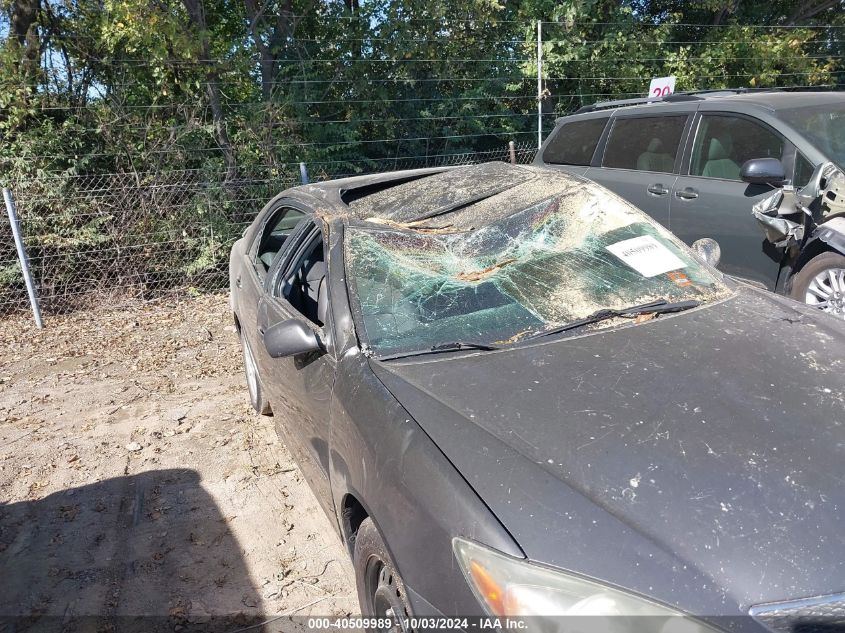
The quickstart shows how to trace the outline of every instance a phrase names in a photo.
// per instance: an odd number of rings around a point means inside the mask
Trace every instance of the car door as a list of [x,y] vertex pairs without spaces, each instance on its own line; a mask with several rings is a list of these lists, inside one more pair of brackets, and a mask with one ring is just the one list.
[[[330,516],[334,516],[329,473],[330,403],[336,368],[329,312],[325,230],[321,223],[309,217],[290,237],[290,247],[285,250],[285,255],[270,271],[257,311],[256,330],[262,342],[255,354],[260,375],[274,414],[274,421],[278,432],[301,469],[319,502]],[[297,319],[317,333],[324,346],[324,350],[280,358],[271,358],[263,344],[263,334],[271,326],[289,319]]]
[[683,174],[675,182],[671,198],[669,226],[673,233],[688,244],[704,237],[714,238],[721,247],[720,269],[729,274],[773,290],[776,284],[783,252],[773,246],[765,239],[760,227],[751,212],[753,205],[772,192],[771,186],[747,184],[740,179],[740,168],[748,159],[771,157],[783,160],[793,148],[780,133],[754,117],[734,113],[708,112],[699,114],[695,123],[696,131],[684,162]]
[[620,115],[613,118],[603,154],[599,165],[591,166],[585,176],[608,188],[644,211],[658,222],[668,227],[670,194],[680,163],[682,142],[688,122],[692,115],[688,112],[661,113]]
[[[242,324],[255,324],[257,317],[259,304],[268,272],[275,260],[281,253],[288,237],[296,225],[301,221],[305,214],[301,209],[294,208],[288,203],[282,201],[269,211],[253,237],[252,242],[245,251],[240,273],[235,281],[235,290],[238,294],[237,303],[239,310],[238,317]],[[253,353],[262,343],[257,337],[255,327],[244,327],[241,331]]]

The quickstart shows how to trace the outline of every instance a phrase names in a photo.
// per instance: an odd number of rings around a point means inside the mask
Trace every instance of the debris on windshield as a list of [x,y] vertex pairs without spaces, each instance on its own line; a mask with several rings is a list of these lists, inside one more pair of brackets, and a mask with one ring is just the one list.
[[351,221],[346,232],[347,263],[354,298],[361,312],[367,341],[379,357],[409,350],[427,350],[443,341],[469,340],[487,343],[511,343],[604,310],[617,310],[663,297],[669,302],[708,301],[729,292],[707,268],[701,266],[667,231],[647,219],[641,212],[614,196],[574,178],[551,182],[538,177],[443,215],[436,224],[419,224],[425,220],[370,214]]
[[676,285],[680,287],[684,287],[691,286],[692,282],[683,272],[679,271],[675,271],[666,273],[668,278],[673,281]]
[[378,217],[372,217],[364,219],[367,222],[399,229],[411,230],[426,234],[447,234],[463,232],[472,229],[460,229],[454,228],[452,224],[447,224],[440,226],[425,226],[427,220],[408,222],[397,222],[389,219]]
[[461,281],[471,281],[469,282],[479,281],[491,275],[491,274],[507,265],[517,261],[515,258],[510,258],[494,264],[478,271],[473,271],[461,272],[455,275],[455,278]]
[[522,339],[533,332],[531,329],[525,329],[515,334],[509,338],[504,340],[495,341],[496,344],[503,345],[510,345],[518,342]]
[[641,323],[655,319],[658,315],[654,312],[650,313],[646,313],[637,315],[634,319],[634,323]]

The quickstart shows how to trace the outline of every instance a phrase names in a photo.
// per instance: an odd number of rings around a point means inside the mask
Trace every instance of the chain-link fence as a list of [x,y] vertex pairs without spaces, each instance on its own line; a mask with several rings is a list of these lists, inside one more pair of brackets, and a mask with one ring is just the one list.
[[[508,140],[517,142],[517,162],[531,162],[535,140],[551,129],[554,117],[603,100],[646,96],[651,78],[674,76],[678,90],[845,89],[845,34],[841,1],[806,11],[712,9],[689,2],[670,14],[647,3],[634,15],[623,6],[560,11],[533,20],[514,8],[480,5],[459,18],[417,7],[325,3],[302,12],[273,11],[273,3],[222,5],[192,3],[205,10],[184,13],[165,3],[146,12],[118,5],[104,9],[105,30],[75,5],[64,7],[61,20],[47,6],[21,14],[38,36],[9,39],[8,13],[0,12],[0,68],[5,100],[0,112],[0,180],[13,191],[37,292],[46,315],[124,299],[226,287],[228,248],[271,196],[301,181],[298,161],[305,161],[311,181],[382,171],[509,159]],[[7,218],[0,214],[0,316],[28,309],[28,296]],[[125,28],[127,16],[132,23],[156,20],[157,29]]]
[[0,214],[0,317],[21,307],[21,300],[28,306],[26,290],[19,261],[17,256],[13,234],[5,207]]
[[[47,315],[130,298],[153,298],[169,292],[207,291],[226,287],[229,248],[266,202],[278,192],[300,183],[299,165],[290,165],[288,169],[255,169],[235,175],[197,170],[184,170],[155,173],[115,173],[83,176],[52,174],[10,183],[29,260],[42,311]],[[512,159],[508,145],[500,150],[435,156],[370,160],[357,171],[333,172],[325,164],[306,165],[312,181],[348,176],[353,174]],[[6,213],[0,220],[0,317],[29,308],[29,302]],[[527,143],[515,144],[516,163],[531,163],[537,148]]]

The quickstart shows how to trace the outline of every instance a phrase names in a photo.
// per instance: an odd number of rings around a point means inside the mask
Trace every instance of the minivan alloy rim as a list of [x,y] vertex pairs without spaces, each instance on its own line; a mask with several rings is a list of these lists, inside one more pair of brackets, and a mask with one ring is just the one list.
[[823,271],[814,276],[806,290],[804,302],[845,320],[845,269],[839,268],[832,268]]

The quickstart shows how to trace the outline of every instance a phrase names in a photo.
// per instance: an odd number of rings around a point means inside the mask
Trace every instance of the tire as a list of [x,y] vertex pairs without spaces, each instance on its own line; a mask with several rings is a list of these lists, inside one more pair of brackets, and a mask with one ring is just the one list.
[[836,252],[825,252],[808,261],[790,280],[789,297],[818,308],[841,319],[845,319],[845,256]]
[[270,415],[272,411],[269,403],[264,396],[260,379],[254,357],[248,343],[242,333],[240,337],[243,352],[245,373],[249,396],[251,405],[258,414],[265,415]]
[[392,627],[366,629],[370,631],[381,631],[393,633],[408,633],[410,629],[403,620],[411,615],[403,582],[373,521],[368,517],[361,523],[355,538],[353,564],[356,580],[356,585],[362,616],[368,618],[385,619],[397,616]]

